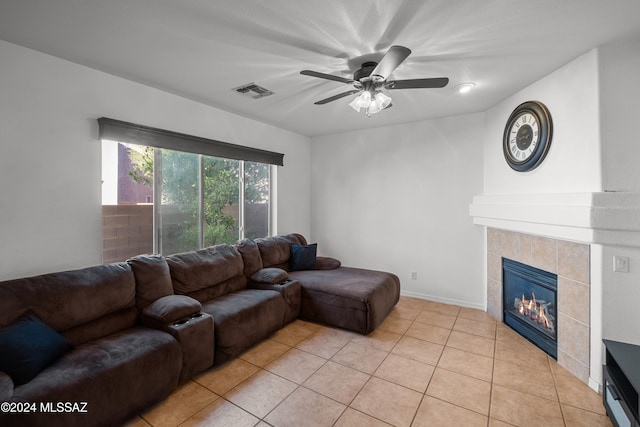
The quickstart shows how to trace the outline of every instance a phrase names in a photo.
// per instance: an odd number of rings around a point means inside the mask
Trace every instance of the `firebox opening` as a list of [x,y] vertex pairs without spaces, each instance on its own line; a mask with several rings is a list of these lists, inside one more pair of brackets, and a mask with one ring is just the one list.
[[537,346],[555,359],[557,359],[557,275],[503,257],[502,261],[503,281],[503,305],[504,323]]

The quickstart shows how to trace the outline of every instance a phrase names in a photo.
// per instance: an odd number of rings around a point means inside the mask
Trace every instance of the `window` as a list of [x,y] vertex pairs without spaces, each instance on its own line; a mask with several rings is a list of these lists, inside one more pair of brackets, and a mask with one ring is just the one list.
[[152,146],[110,141],[103,137],[103,242],[105,263],[121,261],[138,254],[151,252],[168,254],[186,251],[223,243],[232,244],[242,238],[257,238],[269,235],[271,197],[270,188],[272,165],[264,162],[230,158]]

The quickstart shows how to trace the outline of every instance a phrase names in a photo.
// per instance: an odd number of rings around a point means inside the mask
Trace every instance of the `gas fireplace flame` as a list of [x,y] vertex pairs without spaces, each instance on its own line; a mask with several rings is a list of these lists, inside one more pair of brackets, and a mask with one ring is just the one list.
[[550,324],[548,319],[545,313],[544,307],[540,306],[539,311],[539,315],[540,323],[548,329],[550,328]]
[[537,301],[534,293],[532,291],[531,299],[527,299],[523,293],[521,299],[516,298],[514,306],[520,315],[539,325],[544,328],[553,330],[554,327],[552,322],[547,315],[544,301]]

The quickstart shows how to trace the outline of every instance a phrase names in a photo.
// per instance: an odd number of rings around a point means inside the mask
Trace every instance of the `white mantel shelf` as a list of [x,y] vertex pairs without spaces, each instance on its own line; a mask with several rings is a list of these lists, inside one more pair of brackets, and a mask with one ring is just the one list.
[[490,195],[475,196],[469,210],[475,224],[490,227],[580,242],[607,245],[640,247],[640,193],[618,192],[600,192],[596,193]]

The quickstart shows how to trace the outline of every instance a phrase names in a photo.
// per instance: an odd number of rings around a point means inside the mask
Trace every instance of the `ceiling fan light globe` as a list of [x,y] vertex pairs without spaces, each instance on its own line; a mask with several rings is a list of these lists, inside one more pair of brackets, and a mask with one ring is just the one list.
[[358,96],[351,101],[348,105],[352,108],[357,112],[360,112],[361,108],[360,101],[360,97]]
[[370,105],[372,101],[372,97],[370,92],[369,91],[365,91],[359,96],[360,102],[360,104],[362,108],[368,108]]
[[367,111],[369,115],[378,113],[379,112],[383,109],[380,103],[375,99],[374,99],[370,104]]
[[379,104],[381,109],[386,109],[384,108],[388,107],[392,100],[391,97],[390,97],[385,94],[381,92],[378,92],[375,97],[376,102]]

